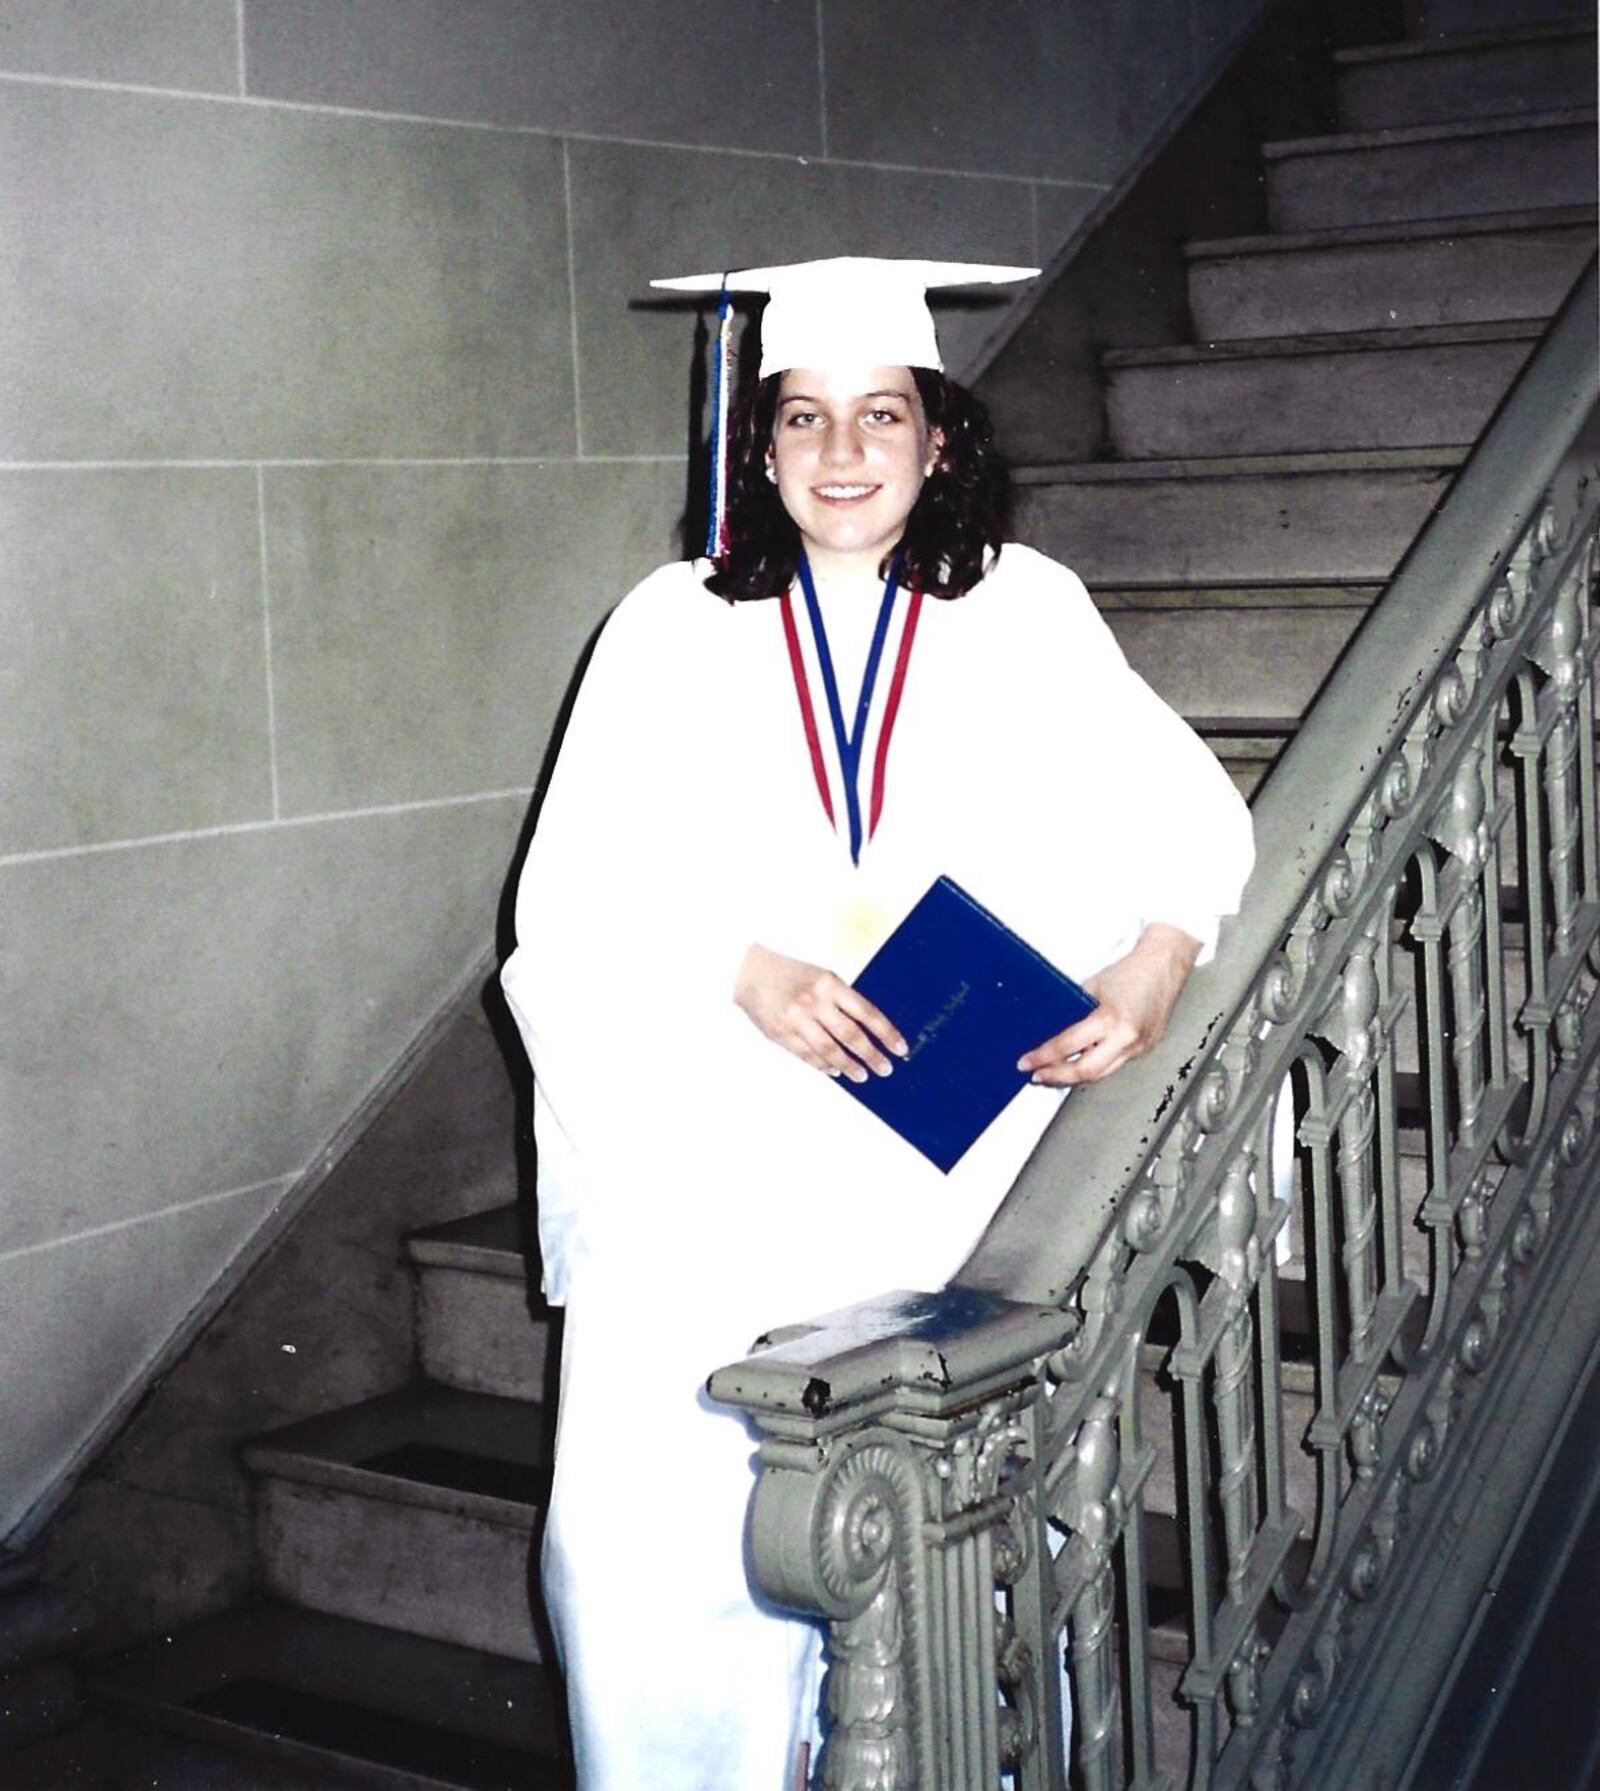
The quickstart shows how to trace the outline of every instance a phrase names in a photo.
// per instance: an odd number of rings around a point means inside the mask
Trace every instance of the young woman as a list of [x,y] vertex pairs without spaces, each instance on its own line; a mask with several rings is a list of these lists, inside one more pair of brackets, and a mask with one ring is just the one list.
[[[746,1580],[742,1536],[752,1482],[750,1434],[703,1394],[705,1377],[768,1330],[898,1287],[938,1287],[955,1271],[1070,1086],[1106,1076],[1157,1042],[1191,967],[1235,904],[1252,860],[1247,812],[1210,752],[1131,670],[1072,572],[1000,533],[1003,487],[981,406],[939,372],[922,264],[838,262],[768,272],[762,378],[733,435],[726,538],[717,558],[664,566],[623,599],[600,635],[542,811],[518,892],[518,945],[503,978],[535,1067],[541,1237],[549,1297],[567,1302],[557,1454],[542,1576],[565,1667],[582,1791],[781,1791],[815,1720],[819,1647],[813,1627],[763,1607]],[[849,982],[937,876],[950,875],[1099,999],[1095,1013],[1022,1057],[1030,1083],[946,1176],[830,1082],[892,1073],[906,1040]]]

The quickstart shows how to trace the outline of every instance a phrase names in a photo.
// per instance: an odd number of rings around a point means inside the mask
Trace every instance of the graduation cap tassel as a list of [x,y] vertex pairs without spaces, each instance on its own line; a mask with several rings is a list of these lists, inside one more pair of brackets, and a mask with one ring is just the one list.
[[719,558],[727,549],[728,414],[735,369],[732,342],[732,306],[727,279],[725,274],[720,291],[712,371],[709,510],[705,552],[707,558]]

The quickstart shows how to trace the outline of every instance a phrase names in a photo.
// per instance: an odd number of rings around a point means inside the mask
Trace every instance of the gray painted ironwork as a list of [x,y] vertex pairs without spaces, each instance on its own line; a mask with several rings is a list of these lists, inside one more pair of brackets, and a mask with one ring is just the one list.
[[[1594,656],[1600,469],[1592,265],[1255,804],[1260,867],[1215,961],[1194,977],[1165,1043],[1147,1059],[1069,1102],[951,1290],[832,1316],[712,1378],[715,1395],[750,1410],[765,1435],[752,1523],[756,1572],[773,1597],[830,1622],[829,1732],[818,1782],[835,1790],[1055,1791],[1066,1783],[1061,1671],[1070,1681],[1071,1770],[1088,1791],[1248,1785],[1259,1791],[1306,1782],[1306,1739],[1349,1679],[1434,1496],[1534,1299],[1529,1290],[1583,1213],[1575,1194],[1595,1172],[1600,1040],[1600,903],[1594,750]],[[1273,1148],[1278,1100],[1293,1102],[1293,1152]]]

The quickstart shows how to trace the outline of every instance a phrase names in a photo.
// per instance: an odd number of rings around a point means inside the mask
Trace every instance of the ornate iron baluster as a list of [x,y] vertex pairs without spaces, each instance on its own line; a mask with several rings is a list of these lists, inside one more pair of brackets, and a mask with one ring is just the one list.
[[1116,1755],[1119,1695],[1117,1665],[1113,1652],[1115,1604],[1115,1550],[1124,1516],[1118,1482],[1121,1464],[1115,1391],[1095,1399],[1084,1416],[1073,1446],[1074,1464],[1056,1513],[1072,1535],[1058,1563],[1059,1576],[1070,1588],[1070,1650],[1075,1748],[1085,1791],[1113,1791],[1120,1777]]
[[1487,1018],[1481,961],[1484,928],[1483,877],[1488,858],[1483,760],[1476,750],[1462,759],[1452,780],[1448,797],[1430,832],[1450,856],[1453,888],[1447,900],[1448,965],[1453,1007],[1453,1052],[1459,1133],[1467,1139],[1475,1134],[1483,1102],[1485,1079],[1484,1041]]

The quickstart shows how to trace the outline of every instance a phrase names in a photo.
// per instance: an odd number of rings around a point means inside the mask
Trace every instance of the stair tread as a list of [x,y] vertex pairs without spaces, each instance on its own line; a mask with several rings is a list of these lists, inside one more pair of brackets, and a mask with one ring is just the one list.
[[1347,153],[1425,143],[1523,134],[1594,124],[1597,114],[1593,106],[1561,108],[1409,126],[1333,133],[1309,137],[1272,140],[1261,144],[1261,154],[1269,161],[1302,156]]
[[515,1203],[500,1205],[413,1233],[405,1240],[409,1258],[420,1264],[468,1269],[519,1280],[526,1276],[526,1259],[522,1249],[520,1216]]
[[118,1711],[214,1740],[233,1741],[339,1767],[368,1764],[394,1769],[392,1783],[481,1787],[561,1785],[562,1728],[557,1697],[548,1679],[523,1661],[274,1602],[245,1605],[89,1665],[86,1675],[92,1698]]
[[1396,352],[1444,346],[1513,341],[1535,342],[1549,325],[1547,317],[1460,323],[1413,325],[1377,330],[1366,329],[1292,336],[1246,337],[1206,342],[1104,350],[1101,361],[1110,368],[1170,365],[1212,364],[1229,361],[1341,355],[1353,353]]
[[526,1401],[423,1384],[300,1421],[250,1441],[242,1451],[248,1467],[259,1474],[531,1528],[540,1502],[538,1489],[544,1466],[544,1430],[538,1406]]
[[1388,42],[1342,48],[1334,51],[1335,64],[1349,66],[1482,50],[1527,43],[1594,38],[1593,30],[1573,20],[1554,20],[1549,22],[1508,25],[1476,32],[1426,38],[1409,38]]
[[1433,447],[1292,452],[1265,455],[1199,456],[1171,459],[1037,463],[1014,467],[1012,481],[1019,485],[1079,484],[1309,475],[1348,472],[1431,470],[1459,467],[1471,451],[1468,446],[1444,445]]
[[1406,242],[1423,243],[1472,235],[1530,234],[1542,231],[1594,231],[1596,222],[1592,207],[1563,205],[1508,212],[1472,214],[1259,233],[1235,237],[1192,239],[1185,244],[1185,254],[1192,260],[1325,250]]
[[1288,583],[1275,580],[1252,585],[1237,580],[1227,584],[1211,586],[1200,584],[1142,586],[1123,582],[1096,585],[1091,592],[1098,609],[1118,612],[1250,609],[1369,608],[1381,593],[1382,586],[1371,581]]

